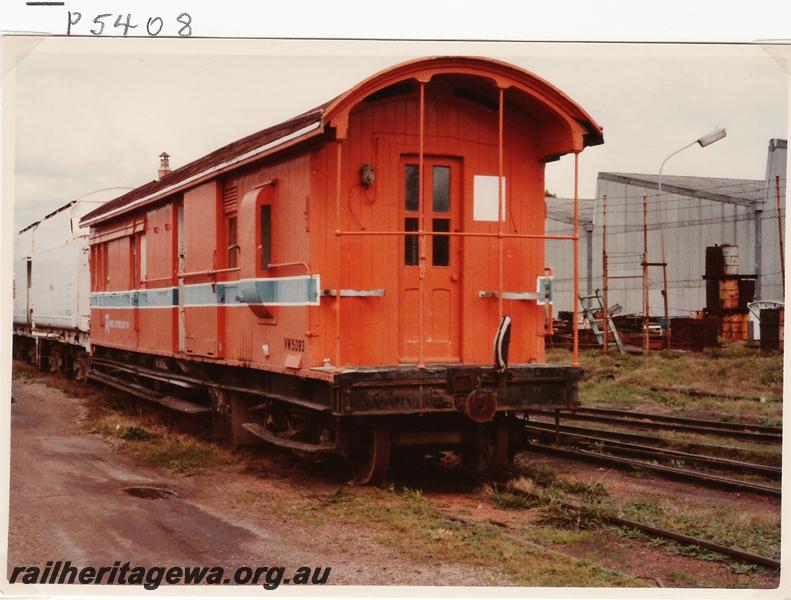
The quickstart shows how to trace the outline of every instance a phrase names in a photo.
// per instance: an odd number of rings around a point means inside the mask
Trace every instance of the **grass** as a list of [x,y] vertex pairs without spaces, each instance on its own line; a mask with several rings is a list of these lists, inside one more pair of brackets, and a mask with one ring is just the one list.
[[697,581],[692,575],[685,571],[679,570],[675,570],[668,573],[668,579],[669,581],[676,585],[682,586],[687,585],[691,587],[696,586]]
[[97,433],[110,440],[122,451],[132,455],[145,465],[165,469],[184,475],[196,475],[209,468],[221,465],[230,460],[228,451],[213,444],[173,430],[162,425],[151,415],[146,416],[136,411],[135,406],[122,397],[105,394],[105,400],[87,403],[88,413],[83,423],[83,428],[92,433]]
[[[739,421],[778,426],[782,424],[782,355],[765,353],[739,344],[729,344],[724,347],[697,353],[654,352],[647,357],[588,351],[580,353],[580,361],[586,373],[579,387],[580,404],[662,413],[727,422]],[[672,446],[719,456],[778,466],[781,460],[780,446],[700,434],[668,431],[650,432],[664,439]],[[723,394],[718,397],[698,397],[680,392],[651,389],[664,387],[688,387]],[[564,350],[550,350],[546,359],[550,362],[569,362],[570,354]],[[582,426],[614,431],[623,430],[617,426],[600,423],[580,422]],[[761,401],[731,398],[727,395],[757,396]],[[707,448],[694,448],[703,445]]]
[[522,461],[514,464],[514,469],[516,473],[531,480],[540,489],[532,491],[548,498],[557,498],[577,496],[588,502],[597,502],[609,495],[607,488],[598,481],[589,483],[572,480],[559,476],[557,472],[541,463]]
[[[654,352],[647,357],[590,351],[581,352],[580,361],[586,375],[580,386],[580,401],[584,404],[593,404],[617,407],[648,406],[672,408],[674,413],[717,420],[743,420],[761,424],[778,425],[782,424],[782,355],[765,353],[739,344],[730,344],[724,347],[697,353]],[[677,392],[651,390],[652,387],[687,387],[706,390],[714,394],[723,394],[718,397],[699,397]],[[569,362],[570,354],[564,350],[550,350],[547,357],[548,362]],[[753,396],[763,401],[733,399],[730,395]]]
[[[417,490],[382,490],[374,488],[363,488],[351,493],[342,489],[324,497],[309,499],[282,509],[288,515],[308,524],[328,522],[349,524],[369,530],[377,541],[420,563],[453,562],[484,568],[503,573],[520,586],[640,586],[640,581],[587,562],[543,551],[535,546],[488,523],[461,522],[442,513]],[[544,540],[554,535],[559,539],[569,539],[568,533],[557,531],[542,534]]]
[[[606,524],[606,514],[612,514],[773,558],[780,558],[780,516],[734,511],[732,507],[656,495],[639,497],[611,496],[606,487],[597,482],[587,484],[567,480],[544,464],[524,463],[515,465],[523,477],[513,481],[512,485],[530,492],[531,498],[496,488],[489,491],[490,499],[494,505],[504,509],[519,510],[533,510],[537,515],[537,522],[554,530],[566,530],[575,534],[597,530]],[[704,560],[724,560],[724,556],[700,547],[680,544],[661,539],[651,538],[638,531],[626,528],[607,526],[607,533],[598,534],[600,541],[612,534],[617,537],[639,539],[653,546],[663,546],[667,552]],[[752,573],[737,563],[732,563],[732,569],[739,574]]]
[[563,528],[570,529],[575,532],[583,530],[591,530],[600,528],[605,522],[601,510],[595,507],[585,506],[571,506],[555,502],[542,507],[539,516],[538,522],[543,525],[548,525],[557,528]]
[[[780,548],[780,515],[758,515],[734,510],[726,506],[716,506],[690,501],[681,502],[677,499],[654,496],[650,496],[639,500],[628,500],[604,503],[607,508],[626,518],[665,528],[772,558],[779,558]],[[700,558],[717,559],[722,557],[696,547],[681,547],[678,553],[696,556]]]
[[[522,478],[513,482],[514,487],[529,492],[528,496],[506,489],[490,488],[486,490],[492,503],[499,508],[511,510],[537,509],[537,523],[557,530],[569,529],[576,533],[601,527],[604,523],[599,505],[609,494],[607,488],[599,482],[585,483],[561,477],[554,470],[540,463],[522,463],[515,466]],[[580,504],[580,500],[589,504]]]

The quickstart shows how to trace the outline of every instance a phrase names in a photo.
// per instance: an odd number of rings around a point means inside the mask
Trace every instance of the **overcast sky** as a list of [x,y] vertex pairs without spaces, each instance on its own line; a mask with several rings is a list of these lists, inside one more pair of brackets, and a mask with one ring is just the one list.
[[[175,168],[240,137],[279,122],[322,103],[382,68],[416,57],[443,54],[479,55],[505,60],[534,72],[570,95],[604,128],[605,145],[587,149],[581,156],[581,196],[593,197],[598,171],[655,173],[666,155],[717,127],[727,127],[728,138],[707,148],[693,147],[671,160],[664,171],[670,174],[763,179],[769,138],[787,138],[787,78],[784,63],[757,46],[580,45],[461,43],[290,42],[214,40],[46,39],[17,61],[13,82],[14,135],[15,183],[15,227],[19,229],[55,208],[96,189],[114,186],[138,186],[156,177],[159,153],[166,150]],[[563,197],[573,194],[572,162],[567,158],[547,166],[547,188]]]

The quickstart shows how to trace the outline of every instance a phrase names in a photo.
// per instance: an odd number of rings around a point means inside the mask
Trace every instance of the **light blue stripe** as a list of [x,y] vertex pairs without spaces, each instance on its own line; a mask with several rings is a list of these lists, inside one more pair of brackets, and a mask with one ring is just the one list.
[[208,305],[222,303],[219,299],[219,289],[220,285],[215,286],[214,291],[210,283],[204,285],[197,285],[185,286],[184,291],[184,303],[187,305]]
[[[302,306],[319,304],[319,276],[306,276],[291,278],[274,278],[212,284],[209,283],[184,287],[184,302],[187,306],[256,304],[261,305],[287,305]],[[109,292],[92,294],[90,298],[91,308],[173,307],[178,305],[179,293],[178,288],[161,288],[163,289],[140,290],[128,292]]]
[[239,288],[242,301],[251,304],[275,305],[280,304],[319,304],[319,280],[317,276],[306,277],[283,279],[262,279],[239,282]]
[[90,297],[90,304],[92,308],[122,308],[145,307],[170,307],[178,304],[178,288],[161,288],[163,289],[142,290],[122,292],[109,292],[93,294]]
[[92,294],[90,298],[90,304],[92,308],[130,308],[137,305],[136,292],[124,292],[120,293]]
[[145,290],[137,291],[137,307],[166,307],[178,304],[178,289],[174,288],[167,289]]

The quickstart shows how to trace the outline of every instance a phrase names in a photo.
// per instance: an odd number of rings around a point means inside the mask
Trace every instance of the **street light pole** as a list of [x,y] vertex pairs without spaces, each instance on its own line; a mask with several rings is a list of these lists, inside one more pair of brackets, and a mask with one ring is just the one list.
[[[670,154],[662,162],[658,174],[658,188],[657,203],[660,216],[664,215],[662,203],[662,174],[664,167],[668,160],[685,150],[697,144],[702,148],[714,143],[726,137],[727,133],[724,128],[718,128],[712,132],[695,140]],[[670,349],[670,332],[669,309],[667,277],[667,264],[665,250],[664,217],[660,221],[660,232],[663,274],[664,280],[664,319],[666,343],[666,349]]]

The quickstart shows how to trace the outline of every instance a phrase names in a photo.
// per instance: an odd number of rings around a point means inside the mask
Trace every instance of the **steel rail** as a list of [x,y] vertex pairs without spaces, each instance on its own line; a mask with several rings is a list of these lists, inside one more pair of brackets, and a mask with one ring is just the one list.
[[[673,423],[623,418],[605,415],[594,414],[574,413],[565,410],[560,412],[560,416],[564,416],[570,420],[599,422],[641,429],[665,430],[704,434],[723,437],[728,437],[766,443],[781,443],[782,435],[757,432],[752,432],[726,429],[680,423]],[[548,410],[533,410],[529,414],[551,417],[555,418],[555,412]]]
[[[685,452],[663,448],[653,447],[605,439],[600,437],[563,432],[561,437],[577,443],[593,446],[597,449],[602,449],[615,454],[619,454],[658,459],[682,460],[686,462],[694,463],[722,470],[756,474],[776,480],[780,480],[782,472],[781,468],[777,467],[722,458]],[[549,429],[535,427],[525,427],[527,431],[546,438],[554,437],[554,433]]]
[[748,482],[700,472],[666,466],[644,461],[612,456],[584,450],[574,450],[532,443],[526,448],[540,452],[588,462],[597,462],[622,467],[634,467],[659,473],[671,478],[735,490],[779,497],[781,493],[781,488],[768,485]]
[[737,400],[743,400],[759,402],[763,399],[757,396],[752,396],[740,394],[732,394],[720,392],[701,390],[696,388],[684,387],[652,386],[649,388],[653,391],[674,393],[698,397],[723,398]]
[[698,443],[680,442],[660,437],[635,433],[605,430],[561,424],[557,427],[552,423],[533,420],[526,422],[526,425],[551,431],[578,433],[587,436],[596,436],[611,441],[631,441],[640,443],[657,444],[661,446],[679,446],[689,450],[712,452],[740,452],[739,448],[731,446]]
[[581,412],[585,413],[621,416],[631,418],[647,419],[664,422],[716,427],[723,429],[731,429],[743,431],[753,431],[765,433],[772,433],[778,435],[782,435],[782,427],[771,426],[741,422],[726,422],[651,413],[635,412],[634,411],[585,406],[581,406],[571,411],[577,413]]
[[[628,527],[654,536],[700,547],[733,558],[774,569],[780,569],[780,561],[772,558],[745,551],[737,548],[728,547],[721,544],[675,531],[662,528],[618,516],[610,512],[596,511],[603,522]],[[498,489],[534,500],[540,500],[539,496],[511,485],[496,487]],[[560,505],[565,508],[579,511],[586,510],[586,506],[568,502],[561,502]]]

